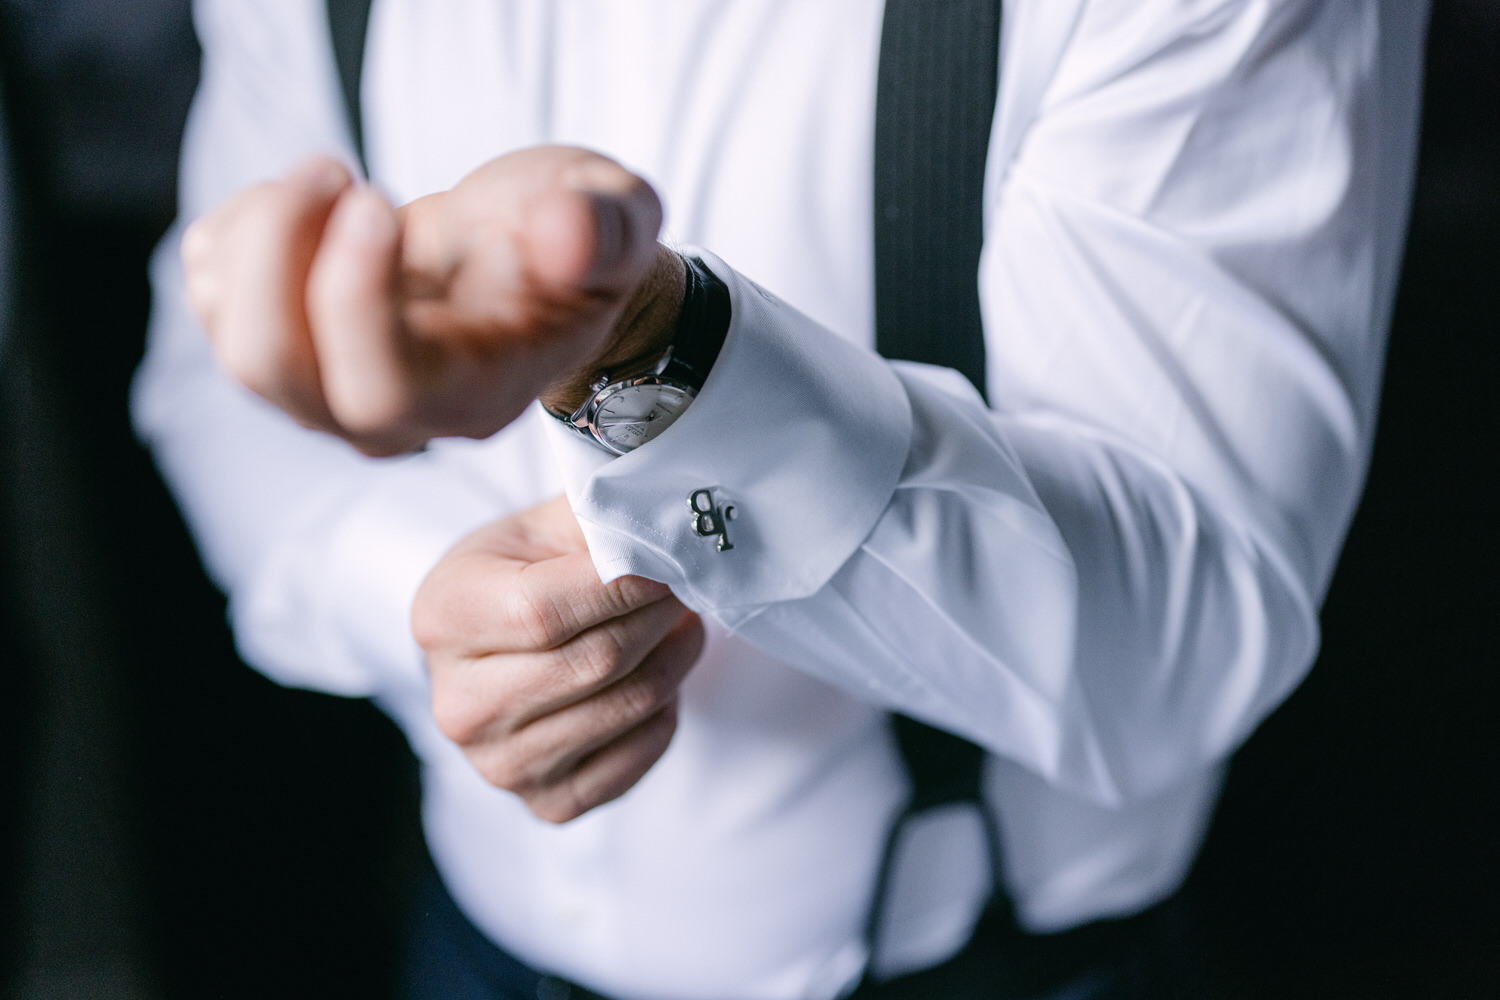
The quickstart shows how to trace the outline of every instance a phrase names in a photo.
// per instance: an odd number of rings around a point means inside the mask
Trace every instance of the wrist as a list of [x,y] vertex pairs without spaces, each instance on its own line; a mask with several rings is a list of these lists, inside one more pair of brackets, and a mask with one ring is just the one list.
[[[727,336],[731,320],[731,299],[726,285],[699,260],[679,259],[683,266],[683,285],[669,339],[662,338],[660,318],[640,318],[632,325],[632,334],[584,373],[593,380],[584,386],[582,397],[555,393],[552,398],[573,409],[554,408],[546,397],[541,400],[553,416],[605,450],[621,456],[645,444],[669,428],[703,389]],[[645,312],[660,311],[661,303],[672,300],[660,298],[645,307]]]
[[584,366],[556,381],[538,396],[542,404],[554,413],[573,413],[592,395],[592,384],[601,372],[623,372],[648,368],[663,355],[671,345],[681,317],[687,275],[685,262],[680,254],[658,243],[656,258],[651,270],[624,310],[605,348]]

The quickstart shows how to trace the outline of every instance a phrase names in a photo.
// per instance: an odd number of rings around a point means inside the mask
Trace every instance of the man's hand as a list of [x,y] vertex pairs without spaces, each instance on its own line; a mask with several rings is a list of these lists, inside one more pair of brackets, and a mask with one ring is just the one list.
[[681,258],[656,242],[662,207],[649,185],[611,160],[581,149],[540,147],[497,158],[474,171],[449,192],[428,196],[398,210],[328,157],[312,159],[284,179],[247,189],[189,228],[181,244],[190,299],[230,374],[305,424],[342,436],[369,454],[399,454],[440,435],[486,437],[510,422],[536,397],[559,409],[579,403],[594,372],[658,355],[668,346],[681,302],[683,274]]
[[463,540],[439,562],[420,589],[413,608],[413,632],[427,653],[436,722],[464,751],[488,782],[519,794],[537,816],[563,823],[623,794],[641,778],[665,751],[676,728],[677,689],[703,649],[703,626],[662,584],[632,576],[601,584],[565,497],[488,525]]

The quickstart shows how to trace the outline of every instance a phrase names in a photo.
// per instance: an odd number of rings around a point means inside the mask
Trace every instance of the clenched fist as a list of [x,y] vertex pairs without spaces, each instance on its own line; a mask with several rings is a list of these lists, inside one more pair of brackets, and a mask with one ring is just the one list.
[[249,188],[188,228],[181,243],[189,296],[228,372],[305,425],[342,436],[369,455],[399,454],[438,436],[486,437],[507,424],[538,396],[558,410],[578,405],[594,372],[657,356],[669,344],[680,308],[684,276],[682,259],[656,242],[662,207],[648,184],[605,157],[579,148],[538,147],[500,157],[475,170],[452,189],[396,209],[374,188],[354,183],[345,169],[328,157],[310,160],[284,179]]

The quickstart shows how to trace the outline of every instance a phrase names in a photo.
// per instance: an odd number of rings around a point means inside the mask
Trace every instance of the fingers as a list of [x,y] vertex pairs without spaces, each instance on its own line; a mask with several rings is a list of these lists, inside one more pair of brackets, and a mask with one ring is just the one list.
[[[629,658],[617,661],[610,670],[598,669],[575,675],[581,690],[593,690],[586,697],[578,698],[545,712],[538,712],[516,730],[523,736],[518,742],[532,757],[552,760],[554,769],[564,769],[587,753],[640,724],[670,700],[701,653],[705,634],[697,616],[671,601],[669,625],[645,649],[635,648],[624,651]],[[595,684],[595,678],[604,678],[607,682]]]
[[[650,702],[654,675],[646,666],[666,648],[675,650],[678,640],[671,639],[690,612],[674,598],[669,597],[588,629],[547,653],[522,654],[507,661],[506,668],[512,675],[505,684],[512,695],[520,695],[507,714],[514,729],[583,702],[610,687],[613,699],[630,700],[638,695]],[[633,703],[618,706],[628,716],[632,707]],[[487,673],[482,660],[478,663],[476,673]]]
[[539,817],[562,823],[622,794],[645,774],[665,750],[675,728],[677,692],[702,650],[702,626],[695,615],[686,614],[632,672],[587,698],[536,719],[502,739],[491,739],[468,748],[470,758],[489,782],[520,795]]
[[[487,524],[468,535],[443,556],[419,588],[412,608],[412,630],[416,641],[429,653],[450,652],[466,656],[481,655],[494,647],[488,630],[499,614],[493,606],[522,565],[587,552],[586,542],[564,494],[530,508]],[[664,592],[646,596],[634,607],[665,596]],[[581,575],[585,568],[576,566]]]
[[518,651],[562,648],[563,644],[580,639],[585,630],[608,625],[670,597],[670,590],[663,584],[642,577],[628,576],[601,584],[591,558],[586,552],[521,566],[510,593],[501,599],[501,613],[495,622],[500,633],[491,648],[504,648],[499,644],[509,639]]
[[309,425],[326,426],[333,421],[323,400],[316,355],[310,338],[303,296],[308,273],[329,213],[352,181],[347,171],[331,158],[313,158],[282,181],[263,184],[245,191],[187,230],[182,248],[190,301],[203,321],[220,362],[239,381]]
[[445,556],[420,588],[413,609],[413,632],[427,653],[434,718],[440,730],[461,747],[489,782],[520,794],[540,816],[560,823],[624,792],[663,754],[675,726],[675,701],[681,682],[703,651],[703,625],[661,584],[633,576],[601,584],[565,497],[559,497],[476,531]]
[[429,437],[419,418],[420,364],[401,327],[397,307],[401,232],[397,213],[382,196],[367,186],[355,186],[345,167],[330,158],[316,156],[281,180],[249,188],[188,229],[181,244],[190,301],[203,323],[219,359],[232,376],[306,425],[343,436],[368,454],[392,454],[409,450]]
[[314,157],[302,164],[280,181],[262,183],[242,191],[187,227],[181,242],[181,254],[186,273],[188,299],[197,316],[207,325],[233,287],[226,272],[238,259],[242,239],[260,240],[258,234],[246,230],[300,228],[299,223],[316,222],[318,231],[340,193],[353,181],[340,163],[327,157]]
[[311,266],[307,282],[306,300],[312,341],[318,359],[321,390],[329,410],[346,437],[368,454],[395,454],[410,450],[430,437],[422,422],[420,357],[402,328],[398,298],[399,265],[401,234],[396,211],[377,191],[367,187],[347,190],[333,210]]
[[187,232],[182,245],[190,298],[229,374],[307,425],[340,435],[368,454],[398,454],[436,436],[486,437],[508,424],[548,387],[589,371],[619,335],[618,326],[659,264],[660,203],[650,186],[618,164],[586,150],[542,146],[501,157],[475,171],[451,191],[421,199],[399,212],[369,187],[354,187],[347,171],[330,158],[313,159],[280,182],[262,184],[237,196]]
[[555,649],[588,629],[669,597],[670,589],[663,584],[631,575],[603,584],[586,550],[544,558],[536,562],[482,548],[456,550],[437,565],[421,587],[413,606],[413,632],[419,644],[428,651],[445,650],[470,657],[493,652],[535,652]]
[[538,651],[500,651],[472,657],[445,650],[427,656],[433,683],[433,711],[441,731],[461,745],[472,745],[513,733],[538,719],[583,701],[633,675],[683,620],[687,610],[670,596],[587,630],[555,648]]
[[635,785],[665,753],[675,732],[677,721],[677,704],[674,700],[645,722],[597,752],[560,780],[537,789],[522,798],[534,814],[552,823],[564,823],[619,797]]

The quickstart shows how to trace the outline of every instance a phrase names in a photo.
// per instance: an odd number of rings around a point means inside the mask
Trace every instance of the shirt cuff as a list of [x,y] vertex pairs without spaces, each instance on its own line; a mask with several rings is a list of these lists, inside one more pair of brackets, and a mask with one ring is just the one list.
[[[863,542],[888,504],[905,464],[912,431],[910,406],[901,382],[881,358],[844,340],[706,253],[699,255],[729,289],[732,317],[725,344],[700,394],[671,427],[635,451],[614,459],[554,419],[551,434],[572,506],[603,580],[634,573],[664,582],[694,611],[711,613],[731,629],[769,603],[804,598],[820,590]],[[701,534],[689,499],[699,493],[699,506],[730,513],[721,523],[728,540]]]

